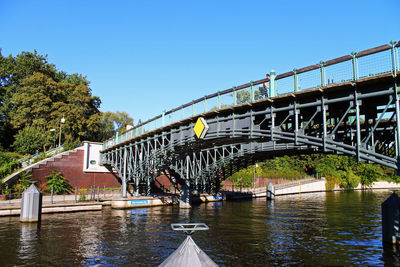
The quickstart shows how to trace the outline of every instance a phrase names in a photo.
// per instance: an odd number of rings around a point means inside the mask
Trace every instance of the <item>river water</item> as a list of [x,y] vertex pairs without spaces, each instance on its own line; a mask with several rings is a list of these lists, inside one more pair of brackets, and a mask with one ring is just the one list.
[[210,227],[210,231],[203,231],[193,234],[193,240],[220,266],[321,265],[371,265],[398,264],[396,253],[391,250],[383,251],[381,237],[381,216],[380,205],[391,193],[390,191],[358,192],[360,191],[304,194],[280,197],[272,202],[267,202],[264,198],[244,201],[211,203],[198,205],[189,210],[180,209],[176,206],[145,208],[130,210],[114,210],[105,207],[104,211],[57,214],[44,214],[40,226],[20,223],[17,217],[0,218],[0,266],[47,266],[51,265],[62,266],[156,266],[178,247],[185,237],[182,233],[173,232],[170,228],[170,223],[193,222],[204,222]]

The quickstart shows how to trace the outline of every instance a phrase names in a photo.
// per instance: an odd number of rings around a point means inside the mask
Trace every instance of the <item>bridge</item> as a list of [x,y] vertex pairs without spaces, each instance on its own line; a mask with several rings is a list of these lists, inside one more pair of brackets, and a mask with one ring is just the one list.
[[392,41],[388,44],[348,55],[277,75],[273,70],[264,78],[208,95],[161,114],[131,129],[104,142],[101,154],[101,164],[117,172],[122,181],[121,193],[123,197],[127,197],[127,185],[133,185],[136,196],[140,193],[150,194],[151,185],[159,175],[167,175],[173,183],[186,190],[185,199],[191,194],[218,192],[221,181],[237,170],[261,160],[285,154],[304,153],[335,153],[353,156],[358,160],[381,164],[400,171],[400,126],[399,77],[400,69],[398,53],[400,42]]

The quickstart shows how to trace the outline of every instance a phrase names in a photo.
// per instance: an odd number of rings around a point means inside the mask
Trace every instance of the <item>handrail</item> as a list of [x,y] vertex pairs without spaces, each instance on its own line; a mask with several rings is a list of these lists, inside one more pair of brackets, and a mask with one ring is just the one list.
[[[400,69],[398,50],[400,46],[400,41],[391,41],[390,45],[387,44],[358,52],[352,52],[351,55],[347,55],[315,64],[275,76],[275,71],[270,71],[271,79],[268,73],[266,78],[244,84],[213,93],[197,99],[163,113],[148,120],[124,132],[120,135],[117,133],[115,137],[109,139],[103,143],[103,150],[162,127],[169,125],[183,119],[191,118],[199,114],[212,110],[218,110],[227,106],[232,106],[237,105],[238,96],[238,92],[247,92],[250,96],[248,102],[253,99],[257,100],[261,99],[260,92],[260,88],[264,88],[269,91],[265,98],[278,96],[278,89],[281,89],[280,94],[324,86],[328,84],[334,84],[357,80],[361,78],[384,74],[392,72],[395,76]],[[207,108],[207,101],[217,100],[217,104],[212,107]],[[233,98],[229,101],[223,103],[222,98],[228,94]],[[203,107],[201,112],[195,111],[198,106],[195,105],[203,102]],[[179,110],[181,113],[181,119],[175,120],[174,116]],[[184,114],[186,109],[192,107],[188,117]],[[258,85],[264,85],[258,88],[258,98],[256,99],[257,89],[253,88]],[[168,115],[171,123],[165,123]],[[379,54],[378,58],[369,57],[376,54]],[[360,58],[367,62],[359,62]],[[385,54],[386,51],[390,51],[390,54]],[[154,123],[154,128],[149,124]],[[377,60],[383,61],[378,64]],[[268,87],[269,82],[273,83]],[[336,66],[340,70],[335,70]],[[280,83],[290,83],[282,85]]]

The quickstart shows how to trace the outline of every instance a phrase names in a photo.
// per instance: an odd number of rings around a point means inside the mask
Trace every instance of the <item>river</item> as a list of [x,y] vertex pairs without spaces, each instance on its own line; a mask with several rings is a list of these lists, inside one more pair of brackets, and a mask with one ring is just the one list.
[[128,210],[113,210],[108,207],[98,212],[87,212],[56,214],[44,214],[39,228],[36,224],[21,224],[18,217],[0,217],[0,266],[49,266],[53,265],[60,266],[156,266],[178,247],[185,237],[182,233],[173,232],[170,228],[170,223],[193,222],[204,222],[210,227],[210,231],[202,231],[194,234],[193,239],[218,265],[225,266],[319,265],[390,265],[398,263],[397,255],[391,251],[383,251],[381,237],[381,217],[380,204],[392,193],[389,191],[335,192],[282,196],[269,203],[264,198],[242,201],[209,203],[196,206],[189,210],[180,209],[176,206],[157,207]]

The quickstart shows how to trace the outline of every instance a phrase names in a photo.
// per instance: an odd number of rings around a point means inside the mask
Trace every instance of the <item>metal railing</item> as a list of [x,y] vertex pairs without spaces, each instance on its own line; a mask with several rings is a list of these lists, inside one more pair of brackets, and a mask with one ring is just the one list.
[[57,146],[54,148],[45,152],[38,152],[28,158],[24,158],[19,160],[19,161],[23,166],[27,166],[33,164],[35,161],[35,159],[43,155],[45,155],[45,157],[49,157],[55,155],[59,153],[64,152],[64,146],[62,145],[59,147]]
[[159,115],[147,121],[136,126],[120,135],[119,134],[103,143],[103,150],[114,146],[136,137],[177,122],[182,120],[191,118],[200,114],[244,103],[308,89],[323,87],[332,84],[337,84],[390,73],[396,74],[400,69],[398,50],[400,46],[400,42],[392,41],[388,44],[358,52],[353,52],[349,55],[330,60],[313,65],[277,75],[272,71],[268,74],[266,78],[248,83],[205,96],[176,108],[168,111],[164,111]]
[[[53,194],[52,191],[43,193],[43,203],[47,204],[68,203],[73,203],[91,201],[100,201],[109,200],[114,197],[118,197],[121,193],[120,189],[111,189],[103,187],[95,186],[86,188],[82,188],[76,187],[67,192],[60,194]],[[3,187],[0,191],[0,209],[2,205],[20,205],[23,191],[23,189],[18,189],[10,188],[4,189]]]

